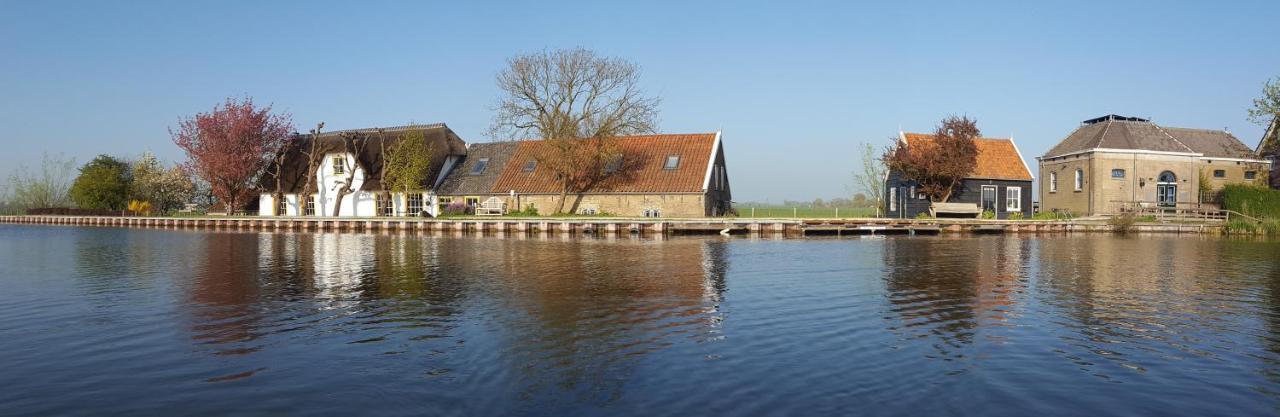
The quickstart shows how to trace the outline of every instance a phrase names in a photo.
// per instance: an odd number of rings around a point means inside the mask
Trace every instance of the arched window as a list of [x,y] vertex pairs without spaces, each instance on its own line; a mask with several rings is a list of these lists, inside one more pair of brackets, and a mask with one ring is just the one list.
[[1164,171],[1159,175],[1158,179],[1158,183],[1176,183],[1176,178],[1175,174],[1169,171]]
[[1075,170],[1074,185],[1076,191],[1082,191],[1084,184],[1084,175],[1082,169]]

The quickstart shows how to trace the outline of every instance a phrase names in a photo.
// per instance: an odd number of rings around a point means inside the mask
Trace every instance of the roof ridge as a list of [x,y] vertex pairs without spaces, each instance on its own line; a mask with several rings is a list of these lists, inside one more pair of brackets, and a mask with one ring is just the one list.
[[395,126],[362,128],[339,130],[323,132],[319,133],[322,135],[349,133],[374,133],[380,130],[391,132],[415,129],[428,129],[447,128],[446,124],[442,122],[436,122],[438,123],[399,125]]
[[1097,144],[1094,148],[1103,148],[1102,144],[1105,142],[1106,136],[1109,131],[1109,129],[1115,121],[1114,119],[1109,119],[1104,126],[1103,131],[1099,135],[1099,139]]
[[1164,127],[1157,124],[1153,123],[1151,124],[1158,130],[1163,133],[1175,142],[1185,148],[1188,152],[1197,153],[1194,149],[1184,143],[1166,131]]

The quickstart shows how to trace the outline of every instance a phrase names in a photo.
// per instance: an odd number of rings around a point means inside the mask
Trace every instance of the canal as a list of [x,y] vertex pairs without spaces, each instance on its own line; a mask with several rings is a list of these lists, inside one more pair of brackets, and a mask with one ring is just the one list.
[[1025,235],[806,239],[697,238],[435,237],[409,233],[270,233],[0,225],[0,416],[91,415],[619,415],[623,416],[902,415],[1020,416],[1033,415],[1275,415],[1280,412],[1280,242],[1234,240],[1207,236]]

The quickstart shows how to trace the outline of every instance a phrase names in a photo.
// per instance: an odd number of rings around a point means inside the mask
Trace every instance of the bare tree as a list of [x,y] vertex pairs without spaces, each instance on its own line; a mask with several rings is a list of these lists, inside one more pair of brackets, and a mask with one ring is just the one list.
[[[870,143],[864,143],[860,149],[862,166],[853,173],[855,192],[864,196],[864,201],[868,198],[875,204],[877,216],[882,216],[883,197],[885,186],[884,182],[886,170],[884,163],[880,160],[876,147]],[[896,137],[890,139],[896,140]]]
[[271,169],[274,180],[274,188],[272,198],[274,205],[271,209],[272,213],[277,216],[286,214],[280,208],[280,201],[284,200],[283,183],[283,170],[287,157],[291,151],[293,146],[296,146],[296,135],[282,143],[272,161]]
[[615,174],[604,169],[605,165],[621,155],[613,140],[618,136],[656,132],[659,98],[646,96],[639,87],[640,68],[632,62],[617,58],[603,57],[590,50],[578,49],[547,51],[517,56],[508,60],[507,65],[495,78],[503,94],[497,106],[494,122],[490,129],[491,136],[511,135],[519,139],[540,138],[546,141],[535,156],[540,168],[548,169],[559,184],[561,192],[556,212],[563,212],[568,193],[580,194],[604,177]]
[[[357,170],[362,170],[362,162],[361,158],[368,143],[367,138],[360,134],[352,132],[348,132],[340,135],[344,151],[352,157],[353,163],[343,172],[346,176],[340,188],[336,191],[335,204],[333,210],[333,216],[336,217],[340,215],[341,204],[345,196],[349,195],[353,190],[353,184]],[[356,214],[355,211],[356,204],[353,204],[352,215]]]
[[302,152],[306,159],[307,163],[307,169],[304,182],[299,200],[301,206],[300,211],[305,214],[305,207],[306,201],[312,199],[312,195],[315,191],[317,171],[318,166],[323,156],[320,144],[320,135],[325,123],[319,122],[317,127],[309,132],[311,138],[308,150]]

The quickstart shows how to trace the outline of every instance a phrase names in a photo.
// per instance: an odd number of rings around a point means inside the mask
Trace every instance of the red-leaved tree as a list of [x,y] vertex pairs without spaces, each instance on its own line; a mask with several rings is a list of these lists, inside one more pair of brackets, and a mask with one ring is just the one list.
[[290,137],[294,130],[289,114],[273,114],[271,106],[256,107],[250,97],[239,100],[231,97],[208,113],[198,113],[193,117],[181,119],[177,130],[170,128],[170,133],[175,144],[186,152],[188,158],[185,165],[190,171],[209,183],[213,195],[224,204],[230,215],[255,192],[255,181]]
[[947,202],[953,193],[957,185],[975,169],[978,152],[975,140],[982,135],[974,120],[964,117],[951,116],[943,120],[931,139],[911,141],[905,144],[896,143],[888,148],[882,158],[885,165],[889,170],[899,172],[905,179],[916,182],[920,191],[929,196],[932,202]]

